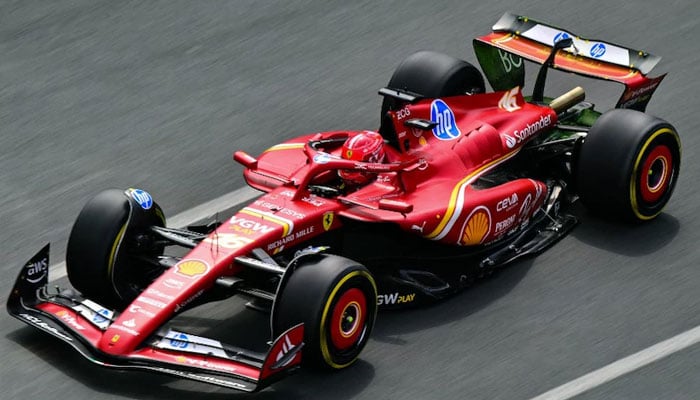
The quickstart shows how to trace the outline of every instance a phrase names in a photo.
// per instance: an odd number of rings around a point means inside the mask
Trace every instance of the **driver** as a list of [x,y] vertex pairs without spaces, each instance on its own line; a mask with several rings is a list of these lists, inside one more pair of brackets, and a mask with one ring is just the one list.
[[[364,131],[344,142],[342,149],[342,158],[362,162],[379,163],[383,162],[385,157],[384,140],[379,133],[371,131]],[[367,183],[376,177],[376,173],[364,171],[348,170],[339,170],[338,175],[343,181],[346,187],[356,187]]]

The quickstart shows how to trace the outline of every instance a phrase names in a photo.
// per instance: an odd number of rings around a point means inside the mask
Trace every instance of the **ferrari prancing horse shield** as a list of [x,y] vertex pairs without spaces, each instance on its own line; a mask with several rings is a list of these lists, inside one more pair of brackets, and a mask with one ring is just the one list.
[[331,212],[328,212],[324,213],[322,221],[324,230],[328,231],[332,225],[334,218],[334,214],[331,210]]

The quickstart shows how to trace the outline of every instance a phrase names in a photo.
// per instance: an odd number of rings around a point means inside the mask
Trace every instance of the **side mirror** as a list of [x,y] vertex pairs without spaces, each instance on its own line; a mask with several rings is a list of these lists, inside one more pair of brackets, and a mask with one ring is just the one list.
[[422,119],[409,119],[404,122],[404,126],[415,128],[426,131],[433,129],[439,123],[433,121]]
[[573,45],[573,38],[569,37],[556,41],[558,42],[555,42],[553,47],[557,50],[563,49],[569,47]]
[[402,201],[393,200],[389,199],[381,199],[378,204],[378,209],[383,210],[397,212],[403,214],[410,213],[413,209],[413,205]]
[[257,159],[256,159],[243,151],[236,151],[233,155],[233,160],[244,166],[245,168],[253,170],[257,169]]

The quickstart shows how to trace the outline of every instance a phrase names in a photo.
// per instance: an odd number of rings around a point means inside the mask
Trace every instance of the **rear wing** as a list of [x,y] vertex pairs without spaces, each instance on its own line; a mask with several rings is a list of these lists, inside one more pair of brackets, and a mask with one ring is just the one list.
[[652,79],[647,76],[658,63],[661,57],[601,40],[586,39],[566,30],[533,20],[526,17],[505,13],[492,28],[492,33],[474,39],[473,44],[477,58],[494,91],[505,90],[524,85],[524,69],[523,58],[542,65],[550,53],[555,42],[568,38],[573,38],[573,45],[556,55],[553,68],[593,78],[618,82],[625,86],[625,90],[616,104],[616,108],[628,108],[644,111],[653,93],[665,76],[665,73]]

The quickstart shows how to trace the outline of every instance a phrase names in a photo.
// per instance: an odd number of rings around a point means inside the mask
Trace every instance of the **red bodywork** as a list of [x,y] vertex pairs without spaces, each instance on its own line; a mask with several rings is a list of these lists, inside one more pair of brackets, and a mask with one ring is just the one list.
[[[464,246],[487,244],[526,224],[535,210],[542,206],[547,191],[545,183],[529,179],[518,179],[489,189],[478,189],[472,185],[480,176],[516,154],[524,144],[556,123],[556,114],[548,107],[526,103],[518,91],[419,101],[392,115],[403,151],[388,147],[386,164],[360,163],[340,158],[340,149],[320,153],[309,146],[309,141],[342,135],[353,135],[360,132],[335,132],[305,136],[270,148],[258,158],[256,168],[246,170],[245,175],[250,185],[268,192],[234,215],[172,268],[161,276],[132,303],[138,307],[128,307],[100,338],[98,348],[108,354],[119,355],[132,353],[143,339],[169,319],[177,311],[212,286],[217,277],[235,275],[242,267],[234,262],[235,257],[248,254],[257,246],[273,254],[330,230],[340,228],[343,218],[379,223],[395,223],[405,230],[432,240]],[[311,194],[306,186],[341,167],[377,171],[377,178],[371,183],[353,192],[335,199],[322,198]],[[404,127],[402,115],[430,121],[434,101],[443,101],[453,115],[461,136],[443,141],[431,130]],[[390,211],[391,204],[409,205],[412,210],[405,212]]]
[[[25,276],[21,274],[11,297],[13,315],[68,342],[76,338],[110,359],[137,363],[146,360],[198,369],[193,373],[153,368],[163,372],[244,390],[256,390],[261,386],[243,387],[199,375],[202,369],[230,375],[255,384],[283,370],[300,364],[304,325],[298,325],[280,336],[260,365],[247,364],[213,354],[180,353],[176,346],[160,346],[145,342],[178,312],[214,286],[217,278],[234,276],[244,268],[235,259],[249,254],[256,248],[275,254],[332,230],[340,229],[348,219],[371,223],[395,224],[406,232],[431,240],[457,246],[479,246],[492,243],[524,228],[548,196],[546,183],[531,179],[516,179],[491,187],[477,187],[479,178],[515,156],[526,143],[553,128],[557,122],[557,114],[552,108],[525,102],[519,87],[504,91],[413,101],[396,111],[389,111],[397,137],[389,141],[398,145],[387,145],[384,163],[368,163],[342,159],[340,145],[326,148],[310,144],[352,137],[360,131],[337,131],[303,136],[269,148],[257,159],[239,151],[233,157],[247,168],[243,174],[250,185],[266,193],[241,210],[211,233],[173,267],[168,269],[137,297],[111,324],[100,327],[76,309],[48,301],[38,302],[34,292],[21,290]],[[566,53],[555,57],[555,64],[570,71],[622,82],[628,87],[620,102],[633,102],[652,93],[663,77],[650,79],[635,69],[589,60]],[[551,47],[507,32],[495,32],[476,40],[538,62],[546,60]],[[340,168],[376,173],[376,178],[367,185],[332,198],[313,195],[309,186],[334,181]],[[35,303],[33,308],[18,304],[25,296]],[[43,318],[48,315],[60,325],[49,325]],[[88,356],[92,361],[107,365],[99,359]],[[43,263],[48,265],[48,248]]]

